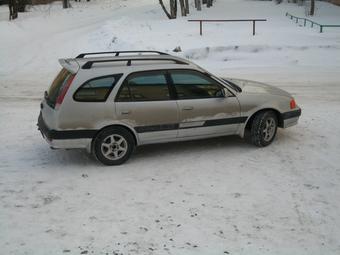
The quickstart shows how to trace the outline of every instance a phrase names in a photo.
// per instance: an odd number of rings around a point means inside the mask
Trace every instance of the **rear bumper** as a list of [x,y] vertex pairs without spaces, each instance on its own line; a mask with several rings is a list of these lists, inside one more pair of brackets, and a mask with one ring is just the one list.
[[37,126],[43,137],[47,142],[53,149],[65,149],[80,148],[84,148],[89,149],[91,144],[92,139],[97,131],[95,130],[82,130],[58,131],[49,129],[44,121],[41,113],[39,114]]
[[301,109],[296,110],[283,113],[282,116],[283,124],[283,128],[287,128],[296,125],[298,122],[298,120],[301,115]]

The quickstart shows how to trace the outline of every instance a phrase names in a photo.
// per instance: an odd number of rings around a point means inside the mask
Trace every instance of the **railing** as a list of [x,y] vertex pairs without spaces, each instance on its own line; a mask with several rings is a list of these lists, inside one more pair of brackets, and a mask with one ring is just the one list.
[[319,26],[319,32],[321,33],[323,32],[323,28],[328,27],[340,27],[340,25],[328,25],[320,24],[316,22],[306,18],[300,17],[299,17],[289,14],[287,11],[286,16],[290,17],[291,20],[295,19],[296,23],[300,22],[299,21],[299,20],[303,20],[304,21],[303,23],[305,27],[307,24],[307,22],[310,22],[312,28],[315,25]]
[[200,24],[200,34],[202,37],[203,33],[203,22],[252,22],[253,26],[253,37],[255,34],[255,22],[260,21],[268,21],[265,19],[241,19],[217,20],[202,20],[196,19],[198,20],[188,20],[188,22],[199,22]]

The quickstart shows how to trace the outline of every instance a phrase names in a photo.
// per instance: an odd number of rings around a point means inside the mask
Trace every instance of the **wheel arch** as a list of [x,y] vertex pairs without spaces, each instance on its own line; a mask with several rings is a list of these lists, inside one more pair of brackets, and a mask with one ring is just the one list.
[[273,108],[262,108],[264,109],[260,109],[253,113],[247,120],[245,124],[244,132],[247,131],[249,131],[251,127],[251,125],[256,115],[260,113],[261,112],[269,111],[273,111],[276,115],[278,122],[278,127],[283,127],[283,119],[282,115],[277,109]]
[[135,145],[136,147],[139,143],[138,137],[134,130],[130,127],[126,125],[120,124],[113,124],[104,127],[98,130],[91,140],[90,151],[91,153],[93,150],[94,142],[99,133],[100,133],[105,130],[108,129],[117,127],[122,128],[129,132],[132,136],[134,140]]

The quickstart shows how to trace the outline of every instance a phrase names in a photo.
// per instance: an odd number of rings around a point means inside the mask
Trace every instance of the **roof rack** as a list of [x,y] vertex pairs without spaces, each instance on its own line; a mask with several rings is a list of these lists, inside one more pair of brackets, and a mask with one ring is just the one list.
[[168,54],[163,52],[155,51],[149,51],[144,50],[140,51],[121,51],[103,52],[97,52],[83,53],[79,54],[76,58],[83,58],[88,55],[94,55],[115,54],[116,57],[120,55],[118,54],[125,53],[155,53],[159,55],[170,55]]
[[113,59],[95,60],[90,60],[85,63],[82,67],[82,69],[91,69],[93,64],[96,63],[100,63],[117,62],[127,61],[127,66],[131,66],[131,62],[134,61],[172,61],[176,63],[177,64],[188,65],[188,63],[184,61],[179,60],[174,58],[168,57],[170,58],[163,58],[165,57],[159,58],[156,57],[152,58],[137,58],[131,59],[133,58],[121,59]]

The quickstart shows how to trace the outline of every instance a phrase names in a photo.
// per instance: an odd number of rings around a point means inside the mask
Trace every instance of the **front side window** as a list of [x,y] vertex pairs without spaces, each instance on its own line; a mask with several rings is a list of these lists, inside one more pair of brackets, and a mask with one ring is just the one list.
[[170,95],[167,81],[165,76],[165,72],[157,71],[153,71],[149,72],[136,73],[131,75],[127,78],[122,87],[118,96],[117,101],[153,101],[168,100],[170,99]]
[[115,75],[96,78],[88,81],[81,86],[76,92],[74,95],[74,99],[77,101],[86,102],[101,102],[106,101],[107,98],[112,89],[122,75],[123,74],[119,74]]
[[172,80],[176,90],[178,99],[191,99],[208,98],[221,97],[221,92],[222,86],[218,85],[216,81],[196,71],[186,70],[174,70],[170,72]]

